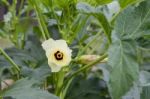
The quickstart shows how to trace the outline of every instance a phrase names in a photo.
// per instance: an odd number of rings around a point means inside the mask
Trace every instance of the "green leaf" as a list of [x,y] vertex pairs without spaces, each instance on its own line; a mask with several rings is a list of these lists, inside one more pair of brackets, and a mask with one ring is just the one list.
[[91,20],[90,20],[88,15],[79,14],[74,21],[72,25],[72,28],[71,28],[73,32],[72,37],[70,37],[71,39],[71,43],[75,38],[79,40],[80,40],[86,35],[88,35],[87,31],[87,27],[90,23]]
[[149,18],[150,14],[150,2],[149,0],[145,0],[147,1],[140,3],[140,5],[136,7],[131,7],[131,6],[129,7],[120,14],[117,18],[115,25],[115,30],[117,33],[118,37],[120,37],[122,39],[135,39],[145,35],[148,35],[148,32],[150,36],[150,16]]
[[57,97],[49,93],[48,92],[38,88],[33,87],[33,85],[34,85],[36,81],[35,80],[24,78],[26,79],[22,79],[18,81],[12,86],[7,90],[4,92],[3,92],[2,96],[4,97],[8,96],[12,97],[16,99],[58,99]]
[[150,86],[150,73],[146,71],[141,71],[140,74],[140,80],[139,78],[140,82],[140,86]]
[[94,16],[99,22],[100,24],[100,26],[103,30],[109,41],[111,42],[111,27],[108,21],[107,20],[107,19],[104,14],[103,14],[101,10],[102,10],[101,7],[94,7],[86,3],[78,3],[76,7],[80,12]]
[[149,99],[150,95],[149,92],[150,94],[150,86],[146,86],[142,88],[141,99]]
[[88,14],[95,12],[95,7],[94,7],[87,3],[81,2],[82,3],[78,3],[76,6],[77,10],[79,10],[81,12],[86,13],[90,13]]
[[131,87],[133,86],[133,82],[137,80],[138,79],[139,69],[136,57],[135,58],[136,52],[136,45],[134,41],[128,40],[125,41],[117,40],[116,41],[112,43],[109,49],[109,55],[108,64],[112,67],[112,71],[110,73],[110,81],[109,83],[110,91],[112,95],[113,99],[121,99],[122,96],[126,94],[127,90],[128,92],[130,88]]
[[150,72],[145,71],[141,71],[140,76],[140,82],[141,84],[140,85],[142,86],[141,99],[149,99],[150,95],[149,92],[150,94]]
[[95,6],[101,5],[99,6],[104,5],[105,5],[112,2],[114,0],[79,0],[79,2],[85,2]]
[[73,80],[73,82],[70,86],[70,87],[67,92],[67,97],[64,99],[107,99],[109,98],[105,98],[108,97],[106,83],[102,80],[96,77],[93,77],[93,76],[86,79],[82,78],[84,77],[79,76],[77,77]]
[[[138,55],[139,53],[138,58],[141,64],[150,63],[150,53],[149,55],[150,51],[150,39],[149,38],[145,38],[144,37],[137,39],[138,47]],[[147,67],[149,67],[148,65]]]
[[28,54],[27,50],[22,50],[15,48],[10,48],[5,50],[9,56],[13,58],[14,59],[18,60],[19,61],[33,61],[34,63],[35,60],[32,56]]
[[50,67],[49,66],[44,64],[43,66],[43,64],[39,67],[34,69],[26,67],[22,67],[21,75],[26,76],[24,77],[29,77],[36,80],[40,83],[44,83],[43,82],[46,78],[47,77],[51,74],[50,69]]
[[122,99],[140,99],[141,88],[137,82],[133,84],[135,85],[134,86],[130,88],[130,89],[125,96],[122,97]]
[[92,14],[96,17],[94,18],[97,18],[98,22],[99,20],[100,25],[104,32],[106,36],[110,43],[111,41],[111,28],[109,23],[103,13],[99,13],[95,14]]
[[113,1],[111,0],[96,0],[97,4],[100,5],[104,5],[109,3]]
[[143,0],[118,0],[121,7],[122,8],[124,8],[131,4],[142,1]]

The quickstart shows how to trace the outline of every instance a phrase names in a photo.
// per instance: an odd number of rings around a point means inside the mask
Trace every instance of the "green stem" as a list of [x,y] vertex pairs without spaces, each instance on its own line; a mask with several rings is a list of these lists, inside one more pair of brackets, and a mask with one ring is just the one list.
[[[37,11],[37,10],[35,10],[39,24],[40,29],[42,33],[43,38],[46,40],[46,33],[45,35],[44,28],[42,26],[41,19],[40,21],[39,15]],[[34,7],[36,9],[35,4]]]
[[25,33],[23,33],[21,39],[21,49],[24,49],[25,43]]
[[23,8],[24,4],[24,0],[21,0],[20,3],[19,9],[18,12],[18,19],[21,15],[21,9]]
[[34,7],[37,17],[38,21],[42,34],[42,35],[45,40],[49,38],[50,38],[49,32],[45,23],[45,20],[41,13],[42,13],[42,12],[38,6],[38,2],[34,0],[30,0],[31,5]]
[[[49,8],[52,12],[54,16],[54,18],[55,18],[57,22],[58,30],[61,31],[61,25],[60,27],[61,22],[60,24],[59,19],[56,14],[53,6],[54,5],[52,0],[52,6],[49,7]],[[60,31],[60,33],[61,33],[61,32]]]
[[115,14],[112,18],[110,22],[112,24],[113,24],[117,17],[122,11],[121,9],[120,11]]
[[49,32],[45,23],[45,19],[41,13],[42,13],[40,8],[38,8],[38,4],[35,0],[35,5],[37,13],[39,18],[39,22],[41,22],[42,28],[43,28],[47,38],[50,38]]
[[20,72],[20,69],[18,65],[16,64],[15,63],[7,54],[8,53],[4,53],[6,52],[1,48],[0,47],[0,51],[4,56],[12,65],[12,67],[13,65],[15,69],[19,72]]
[[9,28],[9,32],[13,35],[12,37],[12,41],[15,45],[18,49],[19,48],[18,35],[19,35],[17,31],[16,33],[16,27],[18,23],[18,17],[16,15],[16,8],[17,0],[13,0],[12,6],[11,4],[9,7],[9,11],[11,12],[12,16],[11,23],[10,21],[11,28]]
[[96,64],[103,60],[103,59],[107,57],[107,54],[105,54],[96,60],[84,66],[75,72],[69,77],[67,78],[70,79],[75,76],[87,69]]
[[101,32],[98,32],[95,36],[83,49],[78,53],[77,57],[81,55],[82,53],[83,55],[83,53],[90,45],[96,41],[97,37],[98,36],[99,36]]
[[107,54],[105,54],[93,62],[89,63],[91,64],[86,65],[75,72],[70,76],[68,78],[64,83],[64,86],[66,87],[62,87],[61,91],[62,91],[60,94],[61,99],[64,99],[67,92],[67,90],[69,87],[73,79],[73,77],[74,77],[85,70],[98,63],[107,57]]
[[67,95],[67,91],[71,83],[72,83],[73,79],[70,79],[67,84],[63,86],[61,90],[60,97],[61,99],[65,99],[66,93]]
[[56,87],[55,94],[60,97],[61,89],[63,85],[65,73],[63,70],[63,69],[57,73],[56,74],[57,79],[56,83]]

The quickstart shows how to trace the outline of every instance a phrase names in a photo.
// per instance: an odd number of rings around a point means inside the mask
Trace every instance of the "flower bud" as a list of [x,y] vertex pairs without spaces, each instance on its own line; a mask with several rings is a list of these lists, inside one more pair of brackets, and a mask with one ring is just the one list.
[[[82,55],[78,60],[79,63],[84,64],[88,64],[98,59],[99,58],[101,57],[98,55]],[[107,58],[103,59],[105,60],[100,61],[102,64],[102,62],[106,62],[107,60]]]
[[79,59],[79,63],[84,64],[89,64],[89,63],[94,61],[99,58],[99,55],[82,55]]
[[15,80],[9,79],[7,79],[5,80],[0,83],[1,85],[1,90],[3,90],[7,88],[12,85],[13,85],[14,81]]

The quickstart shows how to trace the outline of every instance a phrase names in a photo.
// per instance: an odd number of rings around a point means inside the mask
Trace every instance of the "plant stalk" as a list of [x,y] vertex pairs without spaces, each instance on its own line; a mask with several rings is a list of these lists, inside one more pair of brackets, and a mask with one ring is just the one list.
[[0,51],[3,55],[12,65],[12,67],[13,65],[15,69],[19,72],[20,72],[20,68],[19,67],[7,54],[8,53],[4,53],[6,52],[1,48],[0,47]]
[[107,57],[107,54],[105,54],[96,60],[84,66],[72,74],[68,79],[70,79],[75,76],[87,69],[94,65],[98,63]]

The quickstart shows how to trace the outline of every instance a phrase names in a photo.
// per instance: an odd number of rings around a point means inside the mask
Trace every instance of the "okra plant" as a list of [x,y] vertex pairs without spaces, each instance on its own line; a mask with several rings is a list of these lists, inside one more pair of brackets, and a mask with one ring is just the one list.
[[1,0],[0,3],[0,59],[0,99],[149,99],[150,87],[150,0]]

